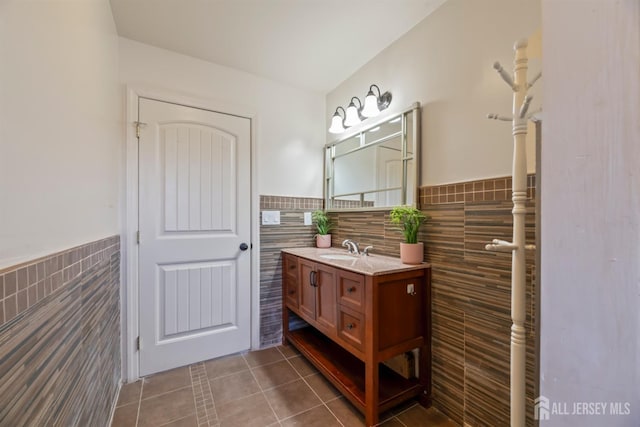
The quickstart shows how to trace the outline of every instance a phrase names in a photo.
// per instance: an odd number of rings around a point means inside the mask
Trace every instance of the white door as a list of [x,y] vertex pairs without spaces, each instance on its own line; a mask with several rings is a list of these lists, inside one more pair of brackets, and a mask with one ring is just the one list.
[[140,374],[144,375],[248,349],[250,345],[250,249],[250,152],[250,119],[143,98],[139,98],[139,121],[146,124],[141,130],[139,144],[139,224],[140,230],[139,263]]

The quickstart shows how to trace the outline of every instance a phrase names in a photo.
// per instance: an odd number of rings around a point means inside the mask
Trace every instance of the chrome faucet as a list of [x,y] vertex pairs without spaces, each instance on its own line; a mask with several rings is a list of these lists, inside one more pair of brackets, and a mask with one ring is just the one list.
[[369,246],[365,247],[365,248],[362,253],[363,256],[369,256],[369,252],[373,249],[373,246]]
[[342,246],[347,248],[349,253],[356,254],[360,254],[359,248],[358,244],[354,241],[350,239],[347,239],[342,242]]

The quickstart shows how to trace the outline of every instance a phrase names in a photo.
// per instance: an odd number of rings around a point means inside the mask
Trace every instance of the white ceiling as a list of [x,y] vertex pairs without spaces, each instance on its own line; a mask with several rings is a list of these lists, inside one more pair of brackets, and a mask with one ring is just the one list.
[[110,0],[118,34],[124,37],[241,70],[298,87],[325,93],[333,89],[381,51],[427,16],[447,0]]

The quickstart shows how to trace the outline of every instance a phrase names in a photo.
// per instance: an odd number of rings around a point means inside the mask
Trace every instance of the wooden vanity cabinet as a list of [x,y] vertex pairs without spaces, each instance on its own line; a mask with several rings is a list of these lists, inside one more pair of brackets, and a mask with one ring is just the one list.
[[[283,316],[283,342],[294,346],[364,414],[368,426],[377,425],[379,414],[416,395],[424,406],[430,406],[431,376],[430,328],[430,267],[426,265],[406,271],[394,271],[372,275],[359,273],[283,252]],[[419,374],[417,378],[406,379],[382,364],[386,360],[417,348],[419,352],[418,362]],[[291,312],[309,325],[298,329],[290,329]],[[297,289],[298,301],[290,300],[288,291]],[[297,260],[297,268],[289,266]],[[295,271],[299,274],[286,274]]]

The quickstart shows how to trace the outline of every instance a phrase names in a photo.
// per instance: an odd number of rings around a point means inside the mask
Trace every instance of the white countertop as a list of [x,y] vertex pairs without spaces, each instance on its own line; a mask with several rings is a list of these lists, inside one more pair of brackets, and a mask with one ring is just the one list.
[[334,248],[329,248],[325,249],[313,247],[306,247],[302,248],[286,248],[281,251],[286,253],[314,261],[341,268],[349,271],[372,276],[397,272],[423,269],[430,267],[429,263],[423,263],[415,265],[407,264],[403,264],[399,258],[392,257],[374,254],[367,256],[350,254],[345,250]]

